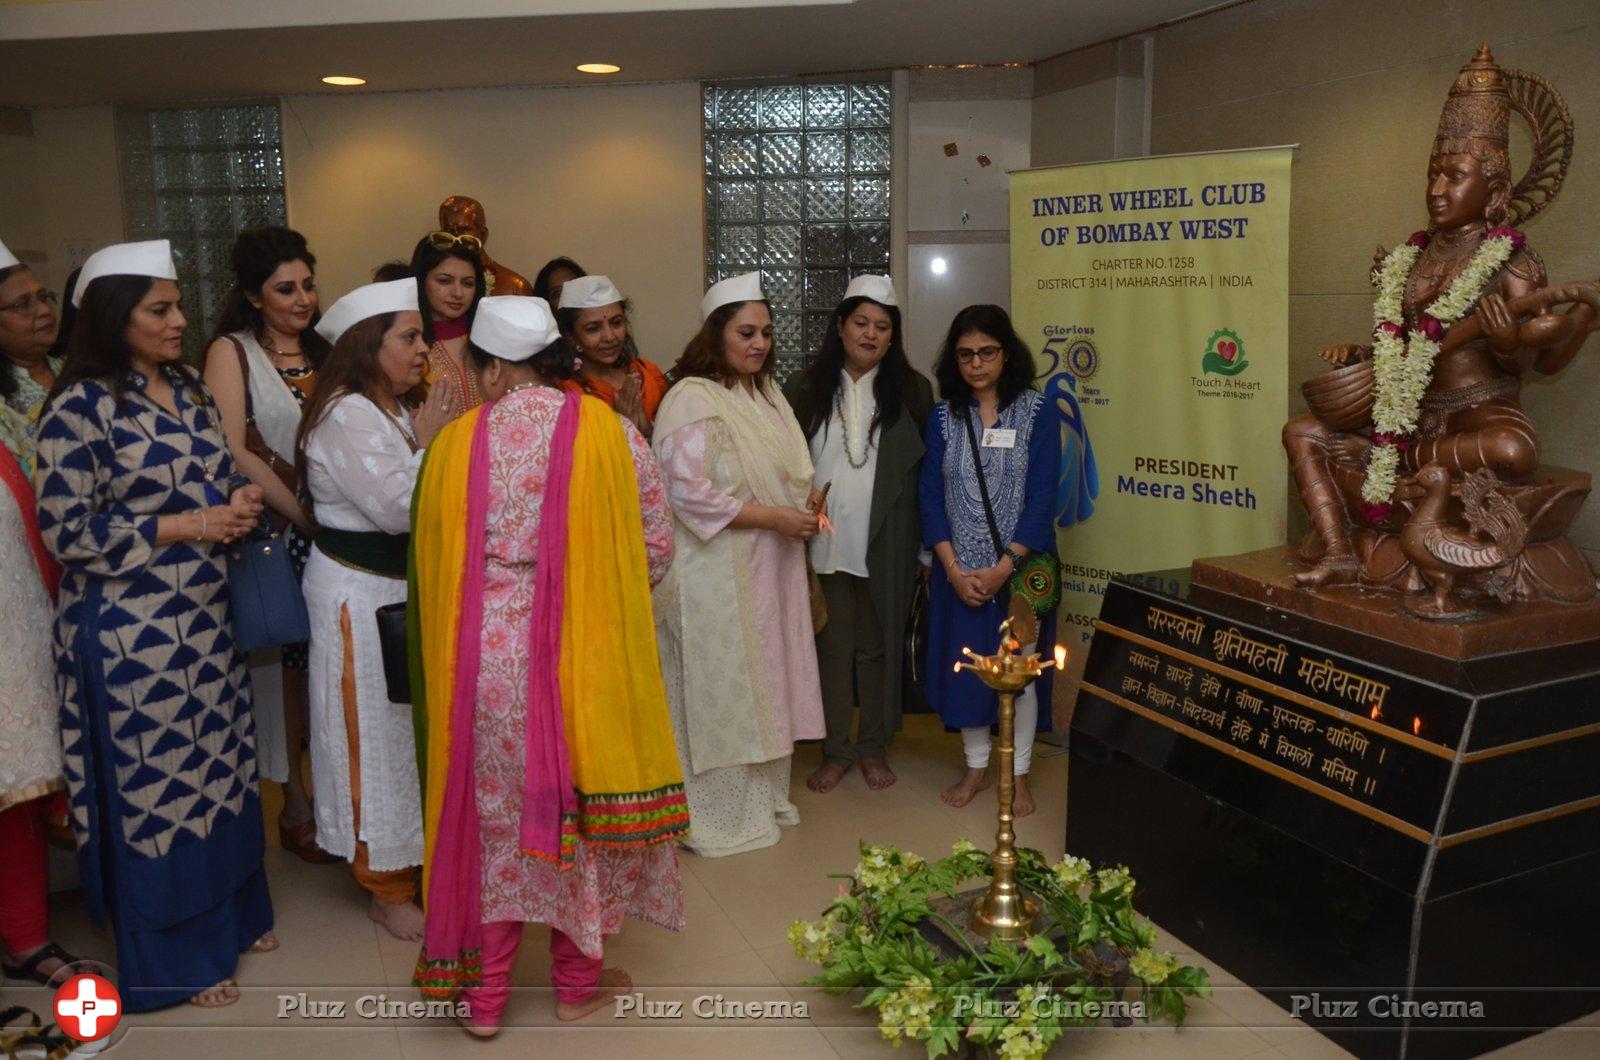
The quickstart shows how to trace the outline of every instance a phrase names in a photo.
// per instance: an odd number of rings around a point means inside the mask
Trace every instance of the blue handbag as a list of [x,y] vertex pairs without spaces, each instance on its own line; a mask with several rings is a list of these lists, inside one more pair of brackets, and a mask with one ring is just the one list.
[[309,617],[301,586],[282,533],[272,533],[259,525],[251,536],[228,547],[226,555],[233,614],[235,644],[244,652],[307,641],[310,632]]

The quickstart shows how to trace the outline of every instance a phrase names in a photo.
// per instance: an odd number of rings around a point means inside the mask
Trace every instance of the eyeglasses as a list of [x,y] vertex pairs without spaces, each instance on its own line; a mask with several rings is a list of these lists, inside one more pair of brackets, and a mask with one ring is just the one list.
[[58,298],[53,292],[45,291],[36,295],[30,294],[17,301],[4,306],[0,306],[0,312],[15,313],[24,315],[34,313],[42,307],[48,307],[55,308],[58,304]]
[[1002,347],[993,345],[974,349],[958,348],[955,352],[955,356],[958,362],[964,364],[972,362],[974,358],[985,363],[991,362],[1004,351]]
[[448,250],[458,248],[474,253],[480,253],[483,248],[483,242],[477,237],[470,234],[456,234],[442,229],[429,234],[427,238],[431,246],[438,250]]

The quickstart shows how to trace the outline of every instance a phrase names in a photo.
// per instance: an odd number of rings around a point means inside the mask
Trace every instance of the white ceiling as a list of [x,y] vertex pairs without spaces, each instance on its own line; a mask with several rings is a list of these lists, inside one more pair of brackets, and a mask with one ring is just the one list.
[[932,64],[1029,62],[1140,30],[1214,5],[1206,0],[457,0],[100,0],[0,0],[0,105],[35,106],[227,98],[333,91],[318,83],[323,74],[354,74],[370,81],[360,92],[483,86],[594,83],[573,69],[578,62],[603,61],[623,66],[612,81],[638,81],[785,77]]

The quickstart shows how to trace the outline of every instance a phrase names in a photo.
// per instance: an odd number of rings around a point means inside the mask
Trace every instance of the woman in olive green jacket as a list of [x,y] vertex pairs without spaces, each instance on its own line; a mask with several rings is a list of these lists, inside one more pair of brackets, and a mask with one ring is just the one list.
[[[917,485],[923,451],[922,426],[933,403],[930,383],[910,366],[904,353],[900,312],[889,277],[865,276],[855,278],[835,311],[825,340],[815,359],[786,392],[810,446],[818,488],[829,487],[827,511],[834,530],[812,539],[809,553],[827,604],[828,620],[816,639],[826,724],[822,764],[806,781],[812,790],[825,793],[835,787],[857,760],[871,789],[887,788],[897,779],[887,763],[886,748],[901,719],[905,632],[917,581],[921,575]],[[859,730],[852,740],[852,719],[859,707]]]

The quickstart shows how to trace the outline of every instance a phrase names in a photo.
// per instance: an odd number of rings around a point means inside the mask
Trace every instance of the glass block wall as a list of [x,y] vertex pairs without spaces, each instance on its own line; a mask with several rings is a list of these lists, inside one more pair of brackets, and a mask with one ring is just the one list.
[[279,112],[274,102],[222,106],[167,108],[118,107],[117,120],[119,150],[123,167],[126,226],[131,239],[169,238],[173,244],[189,327],[184,347],[196,356],[207,341],[232,283],[231,248],[236,232],[250,227],[287,223]]
[[706,283],[758,269],[773,309],[779,380],[799,370],[820,345],[831,314],[853,275],[888,272],[890,253],[891,92],[888,81],[859,83],[751,86],[708,84],[704,87]]

